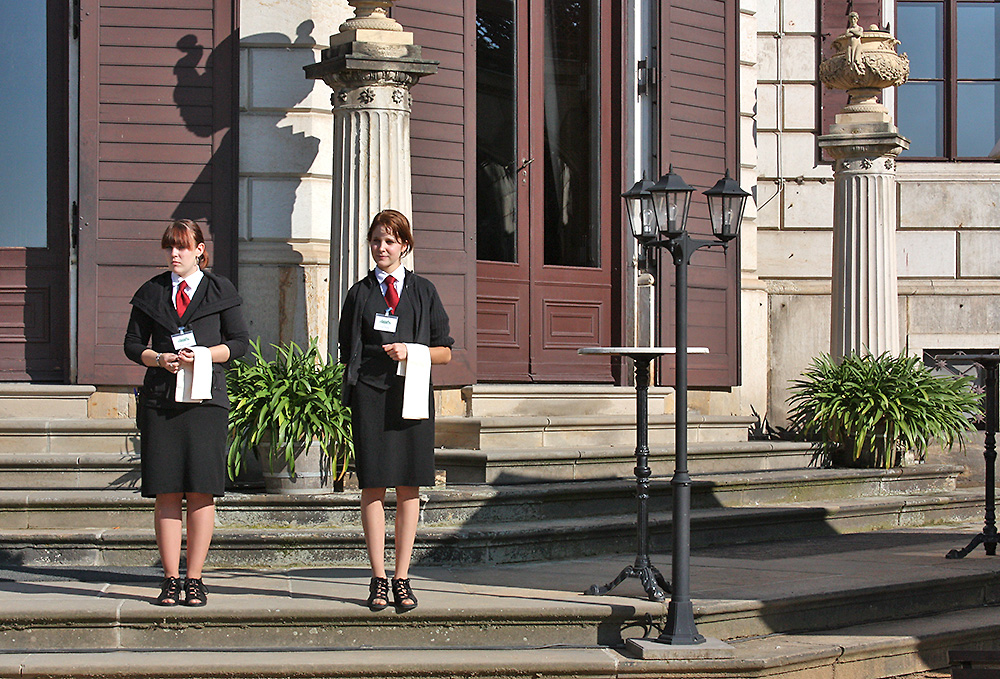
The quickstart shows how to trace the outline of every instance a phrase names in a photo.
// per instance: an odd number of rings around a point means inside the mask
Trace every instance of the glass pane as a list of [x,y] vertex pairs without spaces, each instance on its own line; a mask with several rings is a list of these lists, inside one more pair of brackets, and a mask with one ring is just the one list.
[[600,65],[597,53],[597,33],[594,22],[598,15],[595,0],[547,0],[545,4],[544,123],[544,146],[545,264],[596,267],[600,265],[600,232],[597,209],[599,165],[596,155],[599,145],[599,110],[600,92],[598,80]]
[[944,131],[943,114],[944,88],[942,82],[908,82],[897,89],[897,124],[902,135],[911,140],[909,150],[902,152],[902,156],[923,157],[941,157],[944,153]]
[[910,78],[917,79],[944,78],[944,7],[942,2],[900,2],[897,6],[897,37],[901,42],[899,51],[908,53],[910,61]]
[[515,32],[513,0],[477,0],[477,257],[482,260],[508,262],[516,262],[517,187],[516,128]]
[[1000,4],[957,3],[957,74],[959,79],[995,79],[1000,77],[1000,52],[997,41],[1000,37]]
[[1000,82],[986,83],[958,83],[957,118],[957,154],[961,157],[985,157],[1000,151]]
[[0,2],[0,89],[4,98],[0,111],[0,128],[8,132],[0,136],[0,231],[0,247],[45,247],[47,240],[47,51],[46,2],[36,0],[29,2]]

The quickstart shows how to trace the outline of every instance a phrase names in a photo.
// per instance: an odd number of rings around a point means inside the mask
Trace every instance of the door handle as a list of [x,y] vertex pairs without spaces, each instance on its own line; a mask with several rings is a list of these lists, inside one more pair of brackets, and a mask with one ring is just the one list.
[[519,173],[530,165],[534,160],[534,158],[527,158],[523,160],[521,165],[517,168],[516,173]]

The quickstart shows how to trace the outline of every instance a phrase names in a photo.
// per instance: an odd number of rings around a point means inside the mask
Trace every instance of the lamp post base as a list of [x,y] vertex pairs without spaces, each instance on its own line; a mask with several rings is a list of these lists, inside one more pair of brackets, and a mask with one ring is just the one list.
[[704,642],[696,645],[674,645],[650,638],[626,639],[626,652],[633,657],[647,660],[662,659],[723,659],[735,657],[735,648],[719,639],[711,638],[706,638]]
[[650,601],[663,602],[666,598],[666,594],[670,592],[670,585],[656,567],[650,564],[642,565],[633,564],[624,568],[614,580],[604,586],[592,585],[585,593],[589,595],[602,595],[609,592],[630,577],[639,578]]

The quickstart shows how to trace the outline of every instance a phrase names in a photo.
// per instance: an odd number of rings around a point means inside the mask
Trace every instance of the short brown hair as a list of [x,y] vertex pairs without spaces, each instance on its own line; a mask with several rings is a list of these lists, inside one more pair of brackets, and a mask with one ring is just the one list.
[[[196,222],[186,219],[181,219],[173,222],[165,231],[161,239],[161,248],[170,249],[174,247],[195,249],[200,244],[206,244],[201,229]],[[199,258],[198,263],[201,268],[207,267],[209,261],[207,248]]]
[[403,253],[404,255],[414,248],[414,240],[409,222],[403,214],[393,209],[387,209],[378,213],[373,219],[371,225],[368,230],[366,238],[370,241],[372,236],[379,227],[384,227],[388,233],[392,234],[398,241],[406,245],[406,249]]

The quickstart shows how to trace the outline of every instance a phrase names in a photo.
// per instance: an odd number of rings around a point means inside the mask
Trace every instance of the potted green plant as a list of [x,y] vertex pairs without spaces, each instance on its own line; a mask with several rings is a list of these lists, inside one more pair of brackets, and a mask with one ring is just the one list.
[[837,362],[825,354],[816,358],[800,379],[792,382],[789,416],[791,427],[807,438],[817,438],[840,449],[845,455],[847,463],[855,466],[887,468],[900,465],[903,453],[910,450],[922,456],[933,438],[948,446],[963,442],[963,435],[974,429],[973,418],[981,413],[981,396],[973,391],[970,377],[936,376],[915,357],[886,354],[877,356],[852,354]]
[[253,454],[259,456],[268,492],[315,492],[334,487],[334,482],[343,478],[353,457],[350,409],[340,401],[343,366],[330,358],[324,360],[314,338],[305,351],[293,342],[281,346],[272,345],[276,353],[274,360],[268,360],[262,355],[259,340],[252,342],[250,356],[233,362],[227,373],[230,402],[228,467],[231,478],[236,478]]

